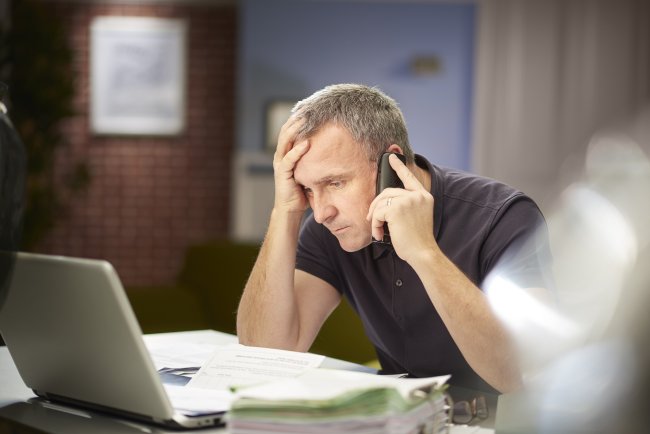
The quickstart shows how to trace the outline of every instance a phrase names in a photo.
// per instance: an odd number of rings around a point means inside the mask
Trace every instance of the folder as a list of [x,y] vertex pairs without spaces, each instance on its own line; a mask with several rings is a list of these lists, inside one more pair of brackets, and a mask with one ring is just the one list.
[[448,421],[446,387],[448,376],[417,379],[387,377],[365,373],[320,369],[308,370],[298,377],[237,390],[227,421],[229,431],[233,434],[253,433],[329,433],[338,432],[371,434],[376,433],[397,434],[417,432],[437,433],[446,431]]

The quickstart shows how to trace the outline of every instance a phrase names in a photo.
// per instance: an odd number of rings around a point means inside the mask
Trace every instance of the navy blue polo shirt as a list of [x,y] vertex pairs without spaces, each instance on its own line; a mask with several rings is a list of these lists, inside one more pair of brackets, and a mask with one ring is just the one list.
[[[356,252],[344,252],[335,236],[309,216],[301,227],[296,267],[329,283],[345,297],[360,316],[367,335],[375,348],[384,373],[406,373],[418,377],[452,374],[450,384],[493,392],[492,388],[479,377],[466,362],[434,307],[419,277],[409,265],[398,257],[391,246],[374,243]],[[479,288],[487,275],[503,257],[509,256],[508,273],[517,284],[533,287],[549,287],[547,266],[551,261],[544,219],[535,202],[521,192],[495,180],[433,165],[421,156],[416,156],[416,163],[432,175],[431,192],[434,198],[434,233],[441,250]]]

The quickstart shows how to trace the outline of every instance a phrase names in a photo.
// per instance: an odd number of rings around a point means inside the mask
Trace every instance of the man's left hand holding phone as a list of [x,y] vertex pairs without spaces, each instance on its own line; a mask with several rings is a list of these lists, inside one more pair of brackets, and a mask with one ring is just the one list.
[[375,240],[382,240],[384,236],[384,223],[387,223],[390,229],[390,240],[398,256],[409,263],[417,257],[418,253],[431,248],[437,249],[437,244],[433,235],[433,197],[418,179],[397,155],[390,153],[387,157],[388,162],[405,188],[388,187],[381,190],[371,204],[366,218],[371,222],[372,235]]

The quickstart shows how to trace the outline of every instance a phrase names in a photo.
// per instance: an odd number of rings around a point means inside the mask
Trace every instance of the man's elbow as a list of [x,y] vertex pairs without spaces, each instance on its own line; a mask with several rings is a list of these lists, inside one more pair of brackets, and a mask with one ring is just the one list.
[[523,381],[520,369],[512,368],[506,371],[509,371],[500,375],[498,379],[492,383],[490,381],[492,387],[501,393],[511,393],[519,391],[523,388]]
[[274,333],[268,330],[264,332],[258,332],[254,331],[250,328],[243,325],[238,322],[237,327],[237,336],[240,344],[249,346],[269,348],[293,351],[305,352],[309,350],[303,348],[298,339],[282,333],[280,334]]
[[238,342],[243,345],[261,347],[266,346],[264,340],[264,334],[260,333],[255,327],[255,324],[250,321],[245,314],[240,311],[237,316],[236,325],[236,330]]

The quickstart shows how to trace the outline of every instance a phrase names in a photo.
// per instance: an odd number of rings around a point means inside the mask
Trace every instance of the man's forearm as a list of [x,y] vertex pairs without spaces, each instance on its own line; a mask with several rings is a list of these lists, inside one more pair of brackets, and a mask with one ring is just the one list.
[[295,349],[299,336],[299,318],[294,289],[294,278],[296,251],[299,227],[302,215],[295,213],[282,214],[274,210],[271,216],[269,227],[259,255],[245,288],[239,305],[237,319],[237,334],[242,344],[289,349]]
[[475,285],[447,258],[438,250],[428,254],[427,258],[414,267],[423,282],[432,302],[469,365],[487,382],[501,392],[514,391],[521,386],[520,370],[513,341],[499,320],[495,317],[483,292]]

